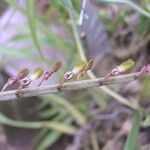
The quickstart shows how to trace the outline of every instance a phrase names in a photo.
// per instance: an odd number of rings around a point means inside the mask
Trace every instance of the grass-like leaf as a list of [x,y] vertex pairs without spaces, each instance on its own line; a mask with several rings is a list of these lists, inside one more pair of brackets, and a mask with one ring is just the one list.
[[124,150],[135,150],[136,142],[140,127],[140,113],[136,112],[138,113],[135,113],[135,115],[133,121],[132,127],[126,141],[125,145]]
[[36,19],[35,10],[35,0],[26,0],[26,10],[28,18],[28,21],[29,27],[33,41],[34,44],[36,48],[41,56],[41,57],[45,58],[44,57],[41,50],[37,35]]
[[136,4],[133,2],[129,0],[97,0],[98,2],[111,3],[119,3],[126,4],[138,12],[147,17],[150,18],[150,13]]
[[[7,45],[1,45],[0,43],[0,53],[2,56],[6,56],[7,59],[3,59],[1,60],[3,64],[7,63],[7,62],[10,58],[10,61],[13,57],[13,59],[16,58],[22,59],[22,61],[26,60],[26,61],[30,60],[35,62],[39,62],[43,61],[43,58],[41,58],[37,53],[36,58],[33,50],[32,52],[31,49],[28,47],[18,49],[18,48],[6,46]],[[50,60],[49,62],[46,58],[44,61],[47,63],[50,62]]]
[[63,133],[70,134],[74,134],[74,133],[76,130],[73,126],[65,124],[66,123],[61,123],[53,121],[35,121],[33,122],[17,121],[10,119],[1,113],[0,114],[0,124],[12,126],[12,127],[27,128],[33,129],[46,128],[52,129]]
[[9,47],[5,45],[1,45],[0,43],[0,54],[11,58],[20,58],[28,60],[32,60],[41,61],[41,58],[37,56],[36,58],[35,55],[33,55],[31,51],[28,50],[30,49],[26,48],[18,49],[13,47]]
[[143,125],[147,127],[150,126],[150,114],[147,114],[146,118],[143,123]]
[[42,142],[38,145],[37,150],[41,150],[46,149],[53,144],[55,143],[53,142],[55,142],[59,139],[61,135],[60,132],[54,131],[49,132],[43,139]]
[[39,116],[43,118],[49,118],[54,116],[57,115],[58,111],[58,109],[59,108],[55,107],[51,109],[49,109],[49,108],[39,112]]
[[63,98],[56,95],[52,95],[49,97],[43,97],[46,99],[52,100],[65,107],[68,111],[74,118],[78,123],[78,124],[82,125],[86,123],[86,118],[83,116],[85,115],[83,115],[69,102]]

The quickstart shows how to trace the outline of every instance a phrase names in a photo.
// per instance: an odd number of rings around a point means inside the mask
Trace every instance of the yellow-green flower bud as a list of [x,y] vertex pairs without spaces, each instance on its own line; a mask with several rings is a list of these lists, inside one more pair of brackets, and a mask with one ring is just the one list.
[[40,78],[41,76],[44,72],[44,68],[43,67],[40,67],[36,68],[30,77],[31,80],[34,80]]
[[81,62],[77,64],[73,70],[72,69],[73,74],[78,74],[80,72],[84,71],[86,67],[87,63],[86,61],[79,61]]
[[128,60],[124,62],[119,66],[118,67],[118,72],[120,73],[124,73],[129,71],[132,70],[135,65],[135,62],[131,59]]

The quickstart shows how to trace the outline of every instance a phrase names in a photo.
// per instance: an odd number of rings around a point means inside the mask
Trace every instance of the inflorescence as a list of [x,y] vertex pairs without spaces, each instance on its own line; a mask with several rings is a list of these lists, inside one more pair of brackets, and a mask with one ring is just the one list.
[[[40,80],[37,86],[41,86],[43,83],[43,82],[47,80],[54,74],[62,67],[62,61],[56,61],[51,67],[45,71],[43,67],[39,67],[34,70],[30,76],[29,74],[29,70],[28,68],[24,68],[21,70],[19,72],[16,76],[10,77],[6,83],[3,87],[1,91],[5,91],[10,85],[14,85],[15,83],[19,83],[19,86],[17,91],[16,92],[16,96],[19,97],[23,94],[22,91],[22,89],[28,87],[33,80],[41,79]],[[62,91],[64,87],[64,83],[74,77],[76,78],[76,81],[79,81],[81,77],[87,74],[87,71],[93,69],[95,62],[93,59],[91,59],[87,62],[88,61],[81,61],[77,64],[75,66],[71,71],[67,71],[64,75],[62,79],[58,85],[57,89],[58,91]],[[105,82],[111,77],[127,73],[131,71],[135,65],[135,62],[131,59],[130,59],[126,61],[117,66],[107,73],[99,83],[101,86]],[[150,73],[150,64],[148,65],[143,67],[135,78],[135,79],[140,78],[147,73]]]

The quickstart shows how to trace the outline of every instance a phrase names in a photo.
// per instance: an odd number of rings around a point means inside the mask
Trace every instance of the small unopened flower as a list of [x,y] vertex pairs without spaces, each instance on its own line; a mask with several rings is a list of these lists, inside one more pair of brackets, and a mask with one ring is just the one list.
[[91,59],[87,62],[86,66],[83,71],[80,72],[77,76],[77,81],[80,80],[80,77],[85,75],[87,72],[87,71],[92,69],[95,63],[96,62],[92,59]]
[[48,80],[52,74],[53,74],[58,71],[61,67],[62,66],[62,62],[61,61],[57,61],[49,70],[45,71],[40,82],[39,82],[38,86],[41,86],[44,80]]
[[132,70],[135,65],[135,62],[131,59],[128,60],[124,62],[119,66],[115,68],[117,72],[116,71],[117,74],[126,73]]
[[5,91],[7,87],[14,84],[18,81],[26,77],[29,73],[29,72],[28,68],[22,68],[24,69],[20,70],[20,72],[15,76],[9,78],[7,82],[3,87],[1,91]]
[[81,76],[82,76],[87,73],[87,71],[91,69],[92,68],[94,64],[94,60],[90,59],[92,60],[89,60],[89,62],[83,61],[79,61],[81,62],[77,64],[73,69],[73,70],[66,72],[62,80],[57,88],[60,92],[62,88],[65,81],[68,80],[72,79],[75,75],[78,81],[79,80]]
[[122,63],[118,66],[117,66],[113,69],[105,76],[103,81],[100,81],[101,84],[106,81],[109,77],[114,76],[121,74],[127,73],[128,72],[132,70],[135,65],[135,62],[131,59],[128,60]]
[[21,89],[26,87],[34,80],[39,79],[44,72],[44,68],[43,67],[39,67],[37,68],[36,68],[30,76],[22,79],[23,80],[19,80],[20,85],[17,91],[16,92],[16,96],[18,96],[18,97],[22,95],[21,90]]

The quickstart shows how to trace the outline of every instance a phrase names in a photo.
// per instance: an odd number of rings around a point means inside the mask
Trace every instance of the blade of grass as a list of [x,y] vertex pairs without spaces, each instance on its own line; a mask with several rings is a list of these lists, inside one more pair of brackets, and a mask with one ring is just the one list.
[[[37,145],[36,143],[37,146],[37,150],[38,149],[40,150],[45,149],[50,146],[59,139],[62,134],[60,132],[54,131],[50,131],[46,136],[41,138],[41,140],[40,138],[38,143],[37,141]],[[60,115],[54,118],[56,119],[53,120],[58,120],[62,122],[63,123],[69,124],[74,120],[70,118],[69,117],[71,116],[66,117],[68,116],[65,117],[64,115],[60,114]],[[59,117],[59,116],[63,116],[60,118]]]
[[146,118],[143,123],[143,126],[147,127],[150,126],[150,114],[148,114],[147,113]]
[[28,22],[30,31],[33,41],[33,42],[41,57],[44,58],[44,55],[42,53],[38,39],[37,34],[36,20],[35,9],[35,0],[26,0],[26,10],[28,18]]
[[57,141],[60,137],[61,136],[60,132],[54,131],[52,131],[48,133],[43,139],[41,143],[37,146],[37,150],[42,150],[46,149]]
[[56,108],[48,109],[44,110],[39,112],[39,116],[43,118],[49,118],[55,116],[57,113],[58,115],[58,108],[54,107]]
[[61,97],[60,97],[56,95],[52,95],[44,98],[47,98],[45,99],[53,100],[53,101],[58,103],[66,108],[75,119],[78,123],[78,124],[82,125],[86,123],[86,118],[83,116],[85,115],[83,115],[70,103],[66,100]]
[[131,1],[127,0],[97,0],[97,2],[111,3],[121,3],[126,4],[138,12],[147,17],[150,18],[150,13],[144,9],[138,6],[138,5]]
[[140,113],[138,112],[136,112],[134,116],[132,127],[126,141],[125,145],[124,150],[135,150],[136,142],[140,127]]
[[79,1],[77,0],[71,0],[74,7],[79,14],[80,12],[81,7]]
[[4,45],[0,45],[0,54],[8,56],[11,58],[11,57],[16,58],[23,58],[27,60],[31,60],[40,61],[41,59],[41,58],[37,56],[36,58],[35,55],[32,54],[30,50],[29,52],[29,48],[25,48],[21,49],[20,50],[15,48],[6,46]]
[[4,0],[5,2],[12,6],[17,6],[17,1],[15,0]]
[[97,136],[95,132],[93,131],[92,130],[91,136],[90,136],[93,149],[94,150],[101,150],[99,148]]
[[70,134],[74,134],[76,130],[76,128],[70,125],[63,124],[58,122],[50,121],[39,121],[31,122],[17,121],[10,119],[1,113],[0,114],[0,124],[7,125],[14,127],[27,128],[37,129],[42,128],[49,128],[63,133]]

